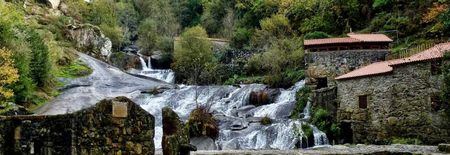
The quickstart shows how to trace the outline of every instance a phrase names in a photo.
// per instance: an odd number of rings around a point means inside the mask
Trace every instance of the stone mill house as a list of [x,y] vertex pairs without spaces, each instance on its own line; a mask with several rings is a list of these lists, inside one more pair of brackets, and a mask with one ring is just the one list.
[[419,139],[426,144],[435,144],[443,142],[450,142],[450,121],[443,110],[439,99],[441,92],[443,79],[441,65],[446,62],[443,58],[444,53],[450,50],[450,43],[437,44],[433,47],[406,58],[391,60],[385,60],[390,53],[389,44],[393,41],[383,34],[348,34],[349,37],[305,40],[304,44],[306,52],[305,61],[307,68],[307,85],[313,89],[312,100],[314,106],[320,106],[327,109],[333,113],[343,132],[342,138],[344,143],[368,143],[383,144],[395,137]]

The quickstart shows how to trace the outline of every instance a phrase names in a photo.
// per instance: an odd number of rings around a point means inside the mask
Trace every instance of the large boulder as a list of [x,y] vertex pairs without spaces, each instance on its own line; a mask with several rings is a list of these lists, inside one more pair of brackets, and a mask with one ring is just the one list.
[[190,144],[194,145],[199,150],[217,150],[217,146],[215,144],[214,140],[212,138],[204,136],[200,137],[192,137],[190,140]]
[[136,55],[131,53],[119,52],[116,52],[112,53],[109,60],[110,60],[110,64],[114,66],[123,70],[136,69],[141,70],[142,68],[142,66],[139,59],[139,56]]
[[68,26],[68,30],[67,37],[74,42],[77,48],[82,52],[107,62],[108,61],[111,54],[112,44],[111,40],[104,35],[98,27],[93,25],[87,24],[81,24],[79,25],[70,25]]
[[171,109],[167,107],[163,108],[162,111],[163,119],[162,117],[163,125],[163,133],[162,144],[163,154],[166,155],[189,155],[191,150],[192,151],[197,151],[196,147],[191,144],[190,143],[189,136],[189,132],[188,128],[186,128],[184,124],[180,119],[178,115]]

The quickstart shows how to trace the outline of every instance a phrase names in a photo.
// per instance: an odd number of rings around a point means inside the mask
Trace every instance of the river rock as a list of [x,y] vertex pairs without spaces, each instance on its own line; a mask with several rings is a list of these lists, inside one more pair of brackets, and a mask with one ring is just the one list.
[[189,155],[191,150],[192,151],[196,151],[197,150],[195,146],[191,144],[190,145],[189,135],[189,131],[188,129],[180,119],[178,115],[171,109],[167,107],[163,108],[162,111],[163,119],[162,117],[163,125],[163,133],[162,144],[163,154],[166,155]]
[[114,66],[123,70],[138,69],[138,70],[142,69],[142,66],[139,59],[139,56],[136,55],[131,53],[119,52],[115,52],[111,54],[110,59],[110,64]]
[[74,42],[78,50],[94,57],[102,60],[107,62],[108,61],[111,54],[112,44],[111,40],[104,35],[101,31],[99,27],[93,25],[87,24],[80,24],[78,25],[70,25],[68,26],[68,30],[67,37]]
[[194,137],[190,138],[190,144],[191,144],[197,147],[198,150],[217,150],[217,146],[215,144],[214,140],[208,137],[204,136],[200,137]]

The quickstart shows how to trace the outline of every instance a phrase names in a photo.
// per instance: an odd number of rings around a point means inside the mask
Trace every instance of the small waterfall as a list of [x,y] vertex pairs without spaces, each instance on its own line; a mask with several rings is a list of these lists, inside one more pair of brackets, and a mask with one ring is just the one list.
[[327,137],[325,133],[319,130],[316,126],[312,125],[310,125],[313,130],[314,142],[315,144],[313,145],[318,146],[325,145],[329,145],[329,142]]
[[139,57],[142,67],[142,70],[145,71],[149,70],[149,68],[148,68],[146,63],[144,59],[141,57]]
[[[147,62],[146,61],[140,53],[138,52],[139,57],[142,67],[142,71],[140,72],[140,76],[141,75],[154,78],[170,83],[174,83],[175,81],[175,76],[173,71],[169,69],[165,70],[153,69],[152,66],[151,61],[151,57],[149,57],[147,58]],[[146,63],[148,62],[148,64]]]

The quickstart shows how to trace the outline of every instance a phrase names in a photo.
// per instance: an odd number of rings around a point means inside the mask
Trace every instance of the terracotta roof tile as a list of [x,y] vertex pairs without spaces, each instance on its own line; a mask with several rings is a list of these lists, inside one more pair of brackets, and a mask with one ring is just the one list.
[[363,42],[390,42],[394,41],[385,35],[383,34],[362,34],[348,33],[350,34],[346,34],[351,38],[352,38],[360,40]]
[[393,66],[398,65],[416,62],[430,60],[438,58],[442,58],[445,52],[450,50],[450,42],[439,44],[431,48],[419,53],[409,57],[405,58],[392,60],[381,62],[374,63],[340,76],[336,78],[336,80],[349,79],[353,78],[366,76],[375,75],[392,72],[393,70]]
[[318,39],[304,40],[304,45],[308,46],[309,45],[321,45],[325,44],[342,43],[354,43],[359,42],[361,41],[353,38],[346,37],[344,38],[332,38]]
[[349,37],[338,38],[334,38],[316,39],[304,40],[304,44],[305,46],[314,45],[335,44],[333,43],[353,43],[372,42],[392,42],[392,39],[383,34],[360,34],[351,33],[347,34]]

